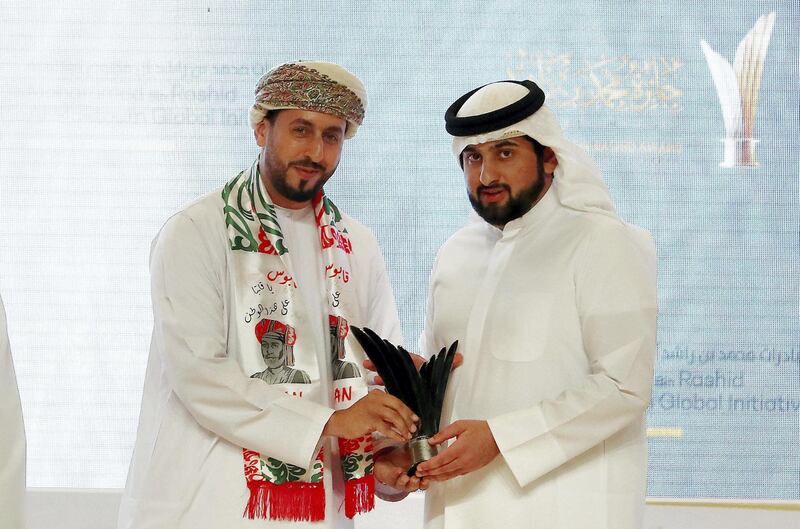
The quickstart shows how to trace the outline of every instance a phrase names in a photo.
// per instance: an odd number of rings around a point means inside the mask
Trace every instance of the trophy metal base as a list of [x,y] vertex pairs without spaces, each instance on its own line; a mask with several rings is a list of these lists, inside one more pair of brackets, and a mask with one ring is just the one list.
[[428,443],[429,436],[420,436],[414,438],[408,442],[408,445],[412,461],[412,465],[407,472],[408,477],[414,476],[418,464],[433,458],[438,452],[437,446],[433,446]]

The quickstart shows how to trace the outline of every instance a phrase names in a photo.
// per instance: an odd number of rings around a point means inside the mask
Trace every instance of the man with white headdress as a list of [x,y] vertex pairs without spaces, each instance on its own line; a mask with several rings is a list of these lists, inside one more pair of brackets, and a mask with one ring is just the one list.
[[24,526],[23,519],[26,485],[26,442],[22,411],[6,326],[6,317],[2,299],[0,297],[0,426],[0,452],[3,458],[0,464],[0,527],[10,529],[20,529]]
[[420,348],[428,354],[458,339],[464,358],[463,366],[452,374],[443,412],[441,431],[429,441],[440,445],[440,454],[418,466],[418,474],[433,482],[426,496],[426,528],[534,527],[552,529],[633,529],[640,524],[646,485],[645,411],[649,403],[655,354],[656,312],[655,248],[649,233],[620,221],[596,165],[581,149],[564,138],[552,112],[544,105],[544,92],[532,81],[503,81],[480,87],[459,98],[446,112],[446,128],[453,138],[453,152],[462,167],[470,200],[477,215],[442,246],[432,271],[425,328]]
[[[375,478],[403,491],[416,489],[421,482],[385,460],[374,461],[372,435],[376,431],[396,441],[409,440],[417,417],[397,399],[379,391],[368,392],[364,372],[337,378],[330,358],[359,365],[365,360],[347,332],[339,336],[345,349],[332,354],[329,319],[372,328],[393,341],[401,341],[400,326],[391,289],[376,240],[367,228],[342,213],[322,189],[337,167],[345,139],[353,137],[363,118],[367,99],[361,81],[339,65],[321,62],[294,62],[278,66],[261,77],[249,118],[260,152],[252,166],[168,220],[152,245],[151,265],[154,329],[136,444],[119,516],[120,529],[353,527],[352,517],[374,507]],[[269,355],[263,354],[263,337],[278,339],[281,368],[303,376],[284,377],[260,376],[271,367]]]

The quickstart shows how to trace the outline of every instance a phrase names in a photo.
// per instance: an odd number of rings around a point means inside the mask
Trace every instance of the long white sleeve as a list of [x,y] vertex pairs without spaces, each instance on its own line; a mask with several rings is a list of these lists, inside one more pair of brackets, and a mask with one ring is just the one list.
[[370,259],[369,271],[371,279],[368,295],[367,305],[369,309],[364,318],[368,326],[381,336],[396,344],[403,344],[403,338],[402,331],[392,287],[386,268],[383,255],[377,250]]
[[225,262],[224,249],[209,246],[192,220],[178,214],[166,224],[155,243],[151,258],[151,269],[154,313],[154,346],[162,353],[165,372],[173,390],[190,413],[201,426],[236,445],[258,451],[299,466],[307,467],[311,460],[323,428],[333,410],[309,400],[290,397],[282,392],[248,376],[227,350],[226,314],[223,298]]
[[555,399],[546,399],[531,406],[491,418],[489,424],[502,455],[521,487],[525,486],[618,432],[637,419],[641,419],[649,403],[655,358],[656,304],[655,252],[650,238],[643,244],[640,236],[627,227],[617,226],[610,229],[597,230],[588,242],[576,272],[575,289],[585,352],[589,363],[590,372],[579,385],[567,388]]

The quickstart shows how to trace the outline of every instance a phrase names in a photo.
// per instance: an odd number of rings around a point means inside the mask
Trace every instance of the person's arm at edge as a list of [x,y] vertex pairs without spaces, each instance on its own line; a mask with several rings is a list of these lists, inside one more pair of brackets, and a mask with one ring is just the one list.
[[6,319],[2,300],[0,297],[0,375],[3,379],[0,385],[3,397],[0,401],[0,416],[2,427],[0,434],[0,446],[3,450],[3,462],[0,466],[0,513],[2,513],[3,523],[11,527],[23,527],[26,486],[26,441],[22,411],[13,362],[6,327]]

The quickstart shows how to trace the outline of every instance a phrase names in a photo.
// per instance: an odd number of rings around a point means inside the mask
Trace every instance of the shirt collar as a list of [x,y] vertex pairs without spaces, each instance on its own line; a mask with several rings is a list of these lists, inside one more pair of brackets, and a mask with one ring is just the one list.
[[311,205],[306,206],[302,208],[296,209],[281,207],[283,206],[274,205],[276,211],[280,217],[294,221],[301,222],[313,217],[313,209]]
[[555,192],[556,183],[554,179],[543,197],[527,212],[522,216],[507,223],[502,230],[493,226],[486,224],[494,233],[503,238],[512,237],[516,235],[523,229],[529,229],[541,225],[557,209],[559,204],[556,190]]

